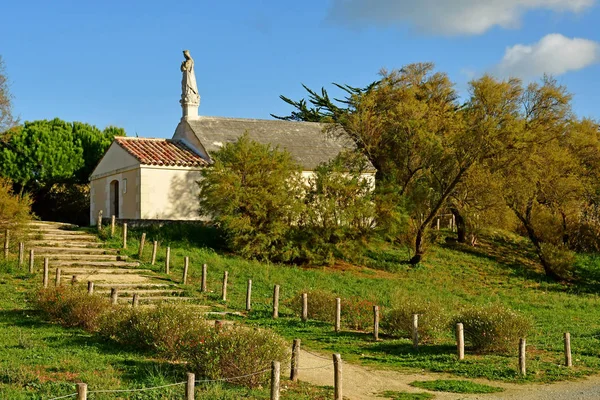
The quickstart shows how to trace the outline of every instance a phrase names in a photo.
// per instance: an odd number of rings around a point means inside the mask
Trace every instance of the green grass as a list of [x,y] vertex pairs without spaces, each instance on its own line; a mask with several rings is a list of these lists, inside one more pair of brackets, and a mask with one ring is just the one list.
[[[246,323],[272,328],[288,339],[301,338],[305,347],[329,353],[340,352],[347,361],[405,371],[426,370],[436,372],[448,372],[460,377],[523,382],[546,382],[570,379],[600,371],[600,299],[597,294],[600,287],[600,257],[580,255],[576,273],[582,278],[581,282],[565,284],[548,280],[537,264],[527,241],[517,236],[500,232],[490,232],[480,240],[480,246],[444,245],[431,246],[422,264],[412,268],[406,264],[407,250],[382,244],[365,249],[364,267],[341,263],[332,267],[301,267],[248,261],[224,252],[217,233],[209,228],[168,226],[161,228],[129,229],[129,247],[124,253],[136,259],[141,231],[147,232],[147,241],[140,268],[150,268],[162,273],[165,247],[171,246],[171,275],[163,278],[180,281],[184,256],[190,256],[190,275],[187,291],[217,310],[244,311],[247,280],[253,279],[253,308]],[[331,325],[316,321],[302,323],[286,304],[301,291],[322,289],[343,297],[354,296],[377,303],[384,309],[392,307],[402,296],[443,303],[450,316],[465,305],[499,302],[518,311],[533,321],[534,329],[528,339],[528,373],[526,379],[518,375],[517,345],[511,354],[479,355],[468,350],[464,362],[456,361],[454,340],[451,329],[434,344],[422,345],[415,351],[408,340],[383,337],[383,341],[374,343],[367,332],[345,331],[336,335]],[[574,368],[563,368],[563,332],[571,332]],[[281,285],[280,319],[274,321],[270,317],[272,291],[275,284]],[[208,264],[208,294],[199,293],[202,263]],[[229,271],[228,300],[226,304],[220,300],[223,271]],[[156,266],[148,265],[153,240],[159,240],[160,246]],[[107,240],[107,245],[119,247],[119,237]]]
[[430,393],[415,393],[401,392],[397,392],[393,390],[387,390],[377,394],[379,397],[383,397],[394,400],[426,400],[433,399],[435,396]]
[[394,391],[384,391],[378,394],[379,397],[389,398],[393,400],[426,400],[433,399],[435,396],[429,393],[413,393]]
[[501,388],[477,383],[465,380],[434,380],[432,381],[414,381],[409,385],[419,388],[434,391],[468,394],[476,394],[495,393],[505,391]]
[[[22,272],[26,266],[20,268],[13,262],[1,261],[0,266],[0,399],[22,400],[29,399],[46,399],[74,393],[76,382],[86,382],[90,391],[101,389],[139,389],[166,385],[187,380],[185,366],[156,358],[153,354],[145,353],[122,347],[79,329],[68,329],[46,322],[42,315],[31,308],[28,298],[41,281],[41,274],[32,275]],[[232,385],[210,384],[196,389],[196,399],[269,399],[269,388],[248,389]],[[332,397],[332,389],[304,384],[294,384],[284,379],[281,384],[288,389],[282,393],[282,399],[293,400],[327,399]],[[120,393],[118,398],[133,400],[183,399],[183,385],[163,389],[126,394]],[[116,398],[114,394],[93,394],[93,400],[112,400]]]

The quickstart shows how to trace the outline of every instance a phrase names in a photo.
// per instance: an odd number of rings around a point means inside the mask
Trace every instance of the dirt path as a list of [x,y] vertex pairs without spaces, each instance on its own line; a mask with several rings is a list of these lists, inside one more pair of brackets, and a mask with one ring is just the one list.
[[[585,380],[552,384],[539,384],[521,385],[491,382],[484,380],[472,380],[480,383],[484,383],[505,388],[505,392],[498,394],[472,395],[432,392],[438,400],[476,399],[495,400],[505,399],[534,400],[585,400],[600,399],[600,376],[594,376]],[[355,400],[383,399],[376,394],[388,390],[415,393],[424,392],[424,390],[412,387],[408,384],[416,380],[458,379],[454,376],[442,374],[407,374],[394,371],[379,370],[352,364],[344,363],[342,370],[342,381],[344,398]],[[331,358],[319,356],[315,353],[302,350],[300,355],[299,374],[299,379],[319,386],[333,386],[333,367]]]

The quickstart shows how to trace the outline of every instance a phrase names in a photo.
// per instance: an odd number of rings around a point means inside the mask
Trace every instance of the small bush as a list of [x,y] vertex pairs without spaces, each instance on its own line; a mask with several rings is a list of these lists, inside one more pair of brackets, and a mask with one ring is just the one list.
[[[348,328],[356,330],[365,330],[373,326],[373,306],[377,304],[368,300],[362,300],[358,298],[352,297],[348,299],[342,299],[341,310],[341,321],[342,325]],[[380,314],[383,310],[380,306]]]
[[186,305],[164,303],[152,308],[133,308],[125,310],[116,310],[105,317],[100,331],[101,335],[108,337],[121,344],[132,346],[145,350],[152,350],[167,358],[177,358],[181,356],[181,349],[189,347],[191,343],[202,340],[210,334],[208,325],[195,310]]
[[34,300],[37,308],[47,313],[50,319],[68,327],[80,327],[89,332],[95,332],[99,330],[104,316],[113,308],[108,299],[95,295],[88,295],[86,291],[81,287],[71,286],[62,286],[39,290]]
[[489,306],[475,306],[462,311],[453,321],[453,326],[460,322],[463,323],[464,329],[465,341],[469,343],[475,351],[484,352],[506,352],[516,349],[519,339],[527,336],[532,326],[529,320],[513,311],[501,305],[498,304]]
[[264,370],[269,370],[272,361],[286,362],[288,358],[288,346],[286,341],[272,331],[238,326],[223,326],[217,334],[214,329],[210,327],[211,333],[204,340],[189,345],[183,357],[198,375],[210,379],[233,378],[243,376],[245,377],[228,381],[235,384],[243,384],[250,387],[255,387],[268,382],[270,375],[269,371],[253,375],[253,373]]
[[[374,302],[367,300],[363,300],[357,297],[350,297],[348,298],[341,298],[341,324],[345,327],[356,330],[363,330],[372,325],[373,321],[373,310]],[[336,294],[322,290],[314,290],[305,292],[308,296],[308,318],[319,321],[333,323],[335,319]],[[289,301],[289,307],[299,315],[301,314],[302,306],[302,291]]]
[[548,243],[541,243],[541,251],[544,259],[550,268],[556,275],[562,279],[569,279],[572,277],[575,263],[575,253],[563,245],[555,245]]
[[322,290],[313,290],[299,293],[295,297],[290,300],[289,307],[299,315],[301,315],[302,307],[302,293],[307,293],[308,297],[308,318],[311,319],[326,322],[333,322],[335,319],[335,300],[337,296],[333,293]]
[[430,342],[440,337],[447,328],[450,318],[448,314],[440,304],[435,302],[423,302],[411,299],[404,299],[406,300],[397,302],[398,306],[388,311],[383,313],[381,324],[382,329],[388,334],[397,337],[412,338],[413,314],[419,314],[418,327],[419,337],[422,342]]

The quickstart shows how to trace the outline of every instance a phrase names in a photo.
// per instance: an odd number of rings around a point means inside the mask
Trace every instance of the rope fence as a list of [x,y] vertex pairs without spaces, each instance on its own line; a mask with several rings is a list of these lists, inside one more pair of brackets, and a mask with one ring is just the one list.
[[[266,373],[271,372],[270,382],[271,386],[271,391],[270,400],[279,400],[281,367],[279,361],[273,361],[270,368],[267,368],[247,374],[234,377],[229,377],[216,379],[196,380],[194,373],[187,373],[188,379],[185,381],[153,387],[132,389],[108,389],[88,390],[88,385],[85,383],[77,383],[77,392],[57,397],[51,398],[47,400],[57,400],[75,397],[76,400],[88,400],[88,396],[92,394],[123,393],[131,393],[156,390],[172,387],[185,385],[185,400],[194,400],[196,385],[203,384],[221,382],[230,382]],[[341,369],[341,356],[338,354],[333,354],[333,360],[326,364],[316,367],[298,368],[298,355],[292,358],[290,368],[292,370],[310,370],[334,367],[334,384],[335,400],[342,400]],[[326,359],[325,357],[309,353],[320,358]],[[293,343],[299,342],[298,338]]]

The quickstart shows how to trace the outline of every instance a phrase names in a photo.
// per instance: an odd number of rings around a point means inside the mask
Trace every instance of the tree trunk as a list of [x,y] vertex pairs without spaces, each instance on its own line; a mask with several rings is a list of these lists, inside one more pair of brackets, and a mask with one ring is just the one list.
[[520,213],[516,212],[517,216],[525,228],[527,232],[528,236],[530,240],[534,246],[539,260],[544,270],[546,276],[558,281],[563,279],[552,269],[550,264],[543,254],[541,246],[541,242],[529,220],[529,215],[531,212],[530,208],[527,209],[526,216],[521,215]]
[[415,255],[411,258],[409,262],[411,265],[415,265],[419,263],[422,259],[422,257],[424,253],[423,245],[423,241],[424,229],[422,229],[423,225],[421,225],[421,226],[417,232],[417,234],[415,238]]
[[457,241],[460,243],[466,243],[466,239],[467,235],[466,226],[465,220],[458,209],[454,207],[450,208],[450,210],[453,215],[454,215],[456,223],[457,233],[457,237],[458,235]]

